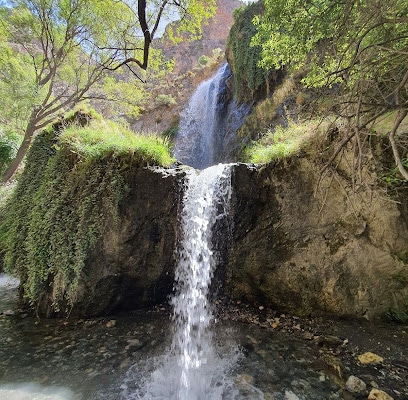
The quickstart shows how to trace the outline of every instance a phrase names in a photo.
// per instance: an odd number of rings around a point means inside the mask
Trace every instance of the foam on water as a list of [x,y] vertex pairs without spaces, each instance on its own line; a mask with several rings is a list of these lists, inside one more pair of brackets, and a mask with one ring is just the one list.
[[58,387],[47,387],[41,386],[37,384],[26,382],[28,383],[14,384],[4,385],[0,385],[0,399],[9,400],[77,400],[74,396],[73,392],[66,388]]
[[3,273],[0,273],[0,287],[4,287],[12,289],[15,288],[17,288],[19,284],[19,280],[16,278],[10,276]]

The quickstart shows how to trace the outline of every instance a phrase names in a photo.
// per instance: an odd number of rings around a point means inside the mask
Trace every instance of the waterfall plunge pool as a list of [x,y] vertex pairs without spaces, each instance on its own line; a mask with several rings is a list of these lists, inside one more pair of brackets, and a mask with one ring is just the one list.
[[[407,354],[407,334],[403,326],[394,327],[347,321],[316,320],[310,321],[311,331],[305,321],[287,316],[281,328],[263,328],[255,324],[231,321],[231,315],[219,315],[220,320],[213,325],[213,341],[220,358],[230,362],[237,345],[241,350],[240,358],[232,360],[235,366],[222,377],[228,390],[223,399],[311,400],[350,399],[358,398],[346,392],[342,383],[351,375],[355,375],[366,381],[368,389],[372,381],[396,399],[406,399],[408,395],[408,378],[403,364]],[[109,318],[99,318],[75,321],[55,320],[40,320],[18,313],[13,316],[0,315],[0,400],[126,400],[135,399],[145,380],[150,381],[150,374],[163,364],[163,354],[171,343],[174,330],[170,310],[161,310],[165,307],[119,315]],[[371,351],[385,357],[384,364],[375,366],[361,366],[356,361],[356,356],[366,351]],[[349,341],[339,346],[329,344],[333,337]],[[307,333],[327,339],[327,344],[322,340],[310,339]],[[341,369],[342,379],[336,371],[336,364]],[[240,304],[235,308],[245,310],[245,306]],[[163,399],[167,397],[151,397],[151,399]]]

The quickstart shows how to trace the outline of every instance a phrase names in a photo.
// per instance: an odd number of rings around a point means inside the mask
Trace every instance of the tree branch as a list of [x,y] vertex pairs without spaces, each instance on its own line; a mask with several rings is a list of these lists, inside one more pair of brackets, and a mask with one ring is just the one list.
[[405,108],[404,110],[400,110],[400,111],[397,115],[393,128],[389,134],[388,136],[390,141],[393,152],[394,158],[396,162],[399,171],[404,178],[404,179],[408,181],[408,172],[405,168],[401,160],[397,144],[395,139],[395,135],[398,128],[407,115],[408,113],[408,112]]

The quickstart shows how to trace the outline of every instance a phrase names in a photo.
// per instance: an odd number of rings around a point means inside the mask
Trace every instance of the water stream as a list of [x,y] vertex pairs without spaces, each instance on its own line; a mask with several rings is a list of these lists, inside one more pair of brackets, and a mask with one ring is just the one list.
[[209,290],[213,273],[217,263],[217,253],[212,247],[212,231],[215,223],[228,216],[228,205],[231,192],[230,165],[219,164],[199,172],[193,171],[188,175],[181,219],[182,236],[178,253],[179,262],[175,272],[175,293],[171,301],[173,308],[174,333],[171,344],[162,358],[157,360],[158,366],[135,392],[124,384],[124,397],[128,399],[189,400],[221,399],[231,385],[227,378],[229,371],[240,353],[232,346],[228,357],[219,355],[213,341],[211,326],[214,322],[212,305],[209,300]]
[[175,138],[174,156],[182,163],[198,169],[204,169],[215,164],[235,161],[234,153],[239,145],[236,132],[242,125],[249,110],[249,105],[243,104],[238,105],[233,98],[227,87],[227,81],[231,76],[230,65],[224,64],[213,77],[201,83],[191,98],[181,117],[178,132]]
[[[212,320],[212,306],[209,301],[209,289],[217,259],[216,254],[212,248],[212,231],[216,221],[223,218],[227,218],[229,201],[231,193],[231,179],[229,166],[221,164],[208,168],[198,174],[193,173],[189,176],[187,189],[184,198],[184,208],[181,220],[182,230],[182,239],[179,251],[179,262],[175,273],[176,293],[172,300],[176,330],[172,345],[172,351],[179,355],[179,363],[180,368],[177,400],[185,400],[216,398],[209,393],[222,390],[222,386],[219,382],[220,377],[224,376],[219,367],[222,363],[214,352],[210,327]],[[216,370],[218,375],[213,376]]]

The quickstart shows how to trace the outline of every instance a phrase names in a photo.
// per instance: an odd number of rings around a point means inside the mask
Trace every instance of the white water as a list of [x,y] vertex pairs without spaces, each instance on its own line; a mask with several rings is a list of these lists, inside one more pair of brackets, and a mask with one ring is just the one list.
[[41,386],[35,383],[19,383],[21,384],[0,385],[0,399],[5,400],[74,400],[76,399],[72,391],[66,388],[58,387],[47,387]]
[[[232,382],[228,377],[228,372],[239,357],[238,352],[231,347],[228,354],[220,355],[213,341],[211,327],[213,320],[212,307],[208,298],[211,281],[218,258],[212,247],[212,230],[216,221],[227,216],[228,204],[231,193],[230,165],[219,164],[201,171],[198,175],[195,171],[190,174],[183,202],[184,208],[181,218],[182,236],[179,252],[179,261],[175,274],[175,294],[171,302],[174,308],[174,317],[175,331],[170,349],[166,355],[154,361],[155,365],[147,376],[140,371],[141,365],[135,366],[129,371],[128,378],[124,383],[122,395],[126,399],[187,400],[213,400],[225,398],[226,393],[230,393],[228,398],[232,398],[233,386]],[[141,387],[132,392],[128,384],[135,379],[145,379]]]
[[217,219],[226,217],[228,205],[231,193],[230,170],[228,166],[220,164],[202,171],[199,175],[191,174],[184,200],[184,211],[182,217],[183,238],[179,252],[179,263],[175,274],[176,288],[176,295],[172,300],[176,325],[176,332],[173,340],[172,349],[176,354],[180,354],[180,378],[179,399],[186,400],[205,398],[205,394],[211,390],[211,383],[202,372],[208,365],[212,366],[216,360],[209,327],[212,320],[211,306],[208,300],[209,288],[215,265],[217,260],[212,250],[212,229]]
[[221,82],[228,67],[228,63],[219,69],[214,77],[200,84],[190,100],[187,108],[181,117],[178,134],[175,139],[175,145],[174,156],[183,163],[198,169],[202,169],[215,164],[219,161],[219,153],[222,147],[222,133],[219,124],[218,106]]

